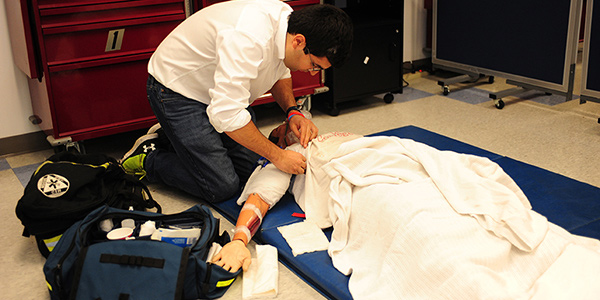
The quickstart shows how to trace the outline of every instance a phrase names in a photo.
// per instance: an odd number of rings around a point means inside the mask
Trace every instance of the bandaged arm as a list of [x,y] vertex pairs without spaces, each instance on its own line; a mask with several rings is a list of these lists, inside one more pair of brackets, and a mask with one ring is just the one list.
[[257,193],[251,193],[242,208],[238,217],[232,241],[238,240],[242,241],[246,246],[257,231],[262,222],[263,217],[265,216],[270,207]]
[[291,175],[280,170],[271,163],[257,167],[248,180],[240,197],[237,201],[238,205],[243,205],[237,220],[236,227],[232,240],[242,240],[246,245],[258,230],[263,218],[271,207],[273,207],[286,192],[289,186]]
[[270,163],[263,167],[261,166],[256,168],[249,178],[240,196],[237,201],[237,204],[241,206],[249,198],[251,194],[255,193],[259,195],[262,201],[266,202],[271,208],[281,199],[288,189],[292,175],[279,170],[276,166]]
[[[264,217],[269,209],[275,205],[286,192],[290,183],[291,175],[281,171],[271,163],[266,165],[257,167],[248,180],[240,197],[237,201],[238,205],[243,205],[237,220],[234,235],[231,242],[225,245],[221,251],[214,257],[212,262],[231,272],[236,272],[241,266],[245,271],[249,267],[251,260],[250,253],[246,246],[257,231]],[[299,145],[299,149],[305,149]]]
[[235,272],[241,267],[245,272],[251,264],[251,254],[246,246],[260,225],[264,216],[267,212],[269,208],[269,204],[262,200],[258,194],[254,193],[249,195],[238,217],[235,232],[232,241],[226,244],[216,256],[212,260],[213,263],[222,267],[226,270],[231,272]]

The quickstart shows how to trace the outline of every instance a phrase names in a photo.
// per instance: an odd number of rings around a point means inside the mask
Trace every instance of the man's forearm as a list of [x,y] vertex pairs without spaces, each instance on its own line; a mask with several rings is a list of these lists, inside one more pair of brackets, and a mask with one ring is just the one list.
[[305,172],[306,166],[306,159],[302,154],[292,151],[282,149],[270,141],[258,130],[253,122],[251,122],[236,130],[225,133],[236,142],[270,161],[279,169],[284,172],[291,174],[301,174]]
[[276,156],[278,151],[282,151],[278,146],[274,144],[265,137],[258,129],[253,122],[250,122],[243,127],[236,130],[229,132],[225,132],[228,136],[241,145],[258,154],[270,160],[271,160]]

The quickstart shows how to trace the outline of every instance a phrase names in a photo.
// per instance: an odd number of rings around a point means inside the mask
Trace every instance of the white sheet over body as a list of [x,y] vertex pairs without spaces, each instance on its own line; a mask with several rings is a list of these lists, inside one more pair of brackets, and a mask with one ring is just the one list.
[[350,274],[349,289],[354,299],[561,299],[566,294],[571,299],[595,299],[600,293],[600,241],[572,235],[533,211],[526,197],[510,177],[496,164],[486,158],[438,150],[411,140],[388,137],[346,137],[334,134],[312,143],[306,153],[309,169],[294,189],[296,200],[306,212],[307,218],[324,228],[333,225],[334,229],[328,251],[336,268],[345,274]]

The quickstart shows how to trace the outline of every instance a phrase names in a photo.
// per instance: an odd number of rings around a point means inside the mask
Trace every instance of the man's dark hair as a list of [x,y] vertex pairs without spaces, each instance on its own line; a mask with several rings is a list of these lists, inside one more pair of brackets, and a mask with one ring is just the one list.
[[333,67],[338,67],[344,64],[350,56],[353,38],[353,26],[352,21],[348,15],[341,9],[329,4],[317,4],[298,10],[292,12],[289,18],[287,32],[291,34],[301,34],[305,36],[310,53],[318,57],[326,57]]

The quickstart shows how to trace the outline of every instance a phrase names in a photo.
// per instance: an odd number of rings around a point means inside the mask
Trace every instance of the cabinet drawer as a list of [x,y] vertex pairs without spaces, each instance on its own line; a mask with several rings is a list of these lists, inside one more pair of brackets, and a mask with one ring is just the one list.
[[136,19],[161,16],[170,15],[180,15],[185,18],[185,8],[184,1],[178,0],[136,0],[132,1],[125,1],[114,3],[108,3],[81,5],[65,6],[50,8],[40,8],[40,21],[42,30],[46,30],[59,27],[76,26],[115,21]]
[[284,2],[285,2],[289,5],[295,10],[297,10],[305,7],[308,6],[316,4],[318,4],[321,2],[318,0],[284,0]]
[[147,66],[148,60],[151,54],[148,54],[117,58],[58,67],[51,69],[49,77],[53,102],[52,107],[55,131],[59,135],[54,137],[76,136],[83,133],[104,130],[113,127],[142,121],[153,118],[153,113],[148,103],[146,94]]
[[[320,88],[324,86],[320,72],[312,77],[309,72],[296,71],[292,71],[292,78],[293,94],[295,98],[311,95],[316,93],[316,89]],[[254,106],[274,102],[274,99],[270,91],[257,99],[251,104]]]
[[111,57],[119,55],[132,54],[144,52],[152,52],[169,33],[184,19],[184,15],[174,15],[112,22],[59,27],[44,30],[45,52],[48,66],[79,61]]
[[[103,4],[116,3],[123,2],[123,0],[37,0],[37,6],[41,9],[47,9],[64,7],[75,6],[83,6],[88,5]],[[138,1],[136,0],[125,0],[128,1]]]
[[[283,0],[283,2],[285,2],[289,5],[295,9],[299,9],[309,5],[318,4],[320,3],[320,0]],[[217,3],[227,1],[229,0],[203,0],[201,1],[202,7],[204,7]]]
[[[314,89],[319,88],[324,86],[322,79],[321,72],[319,72],[313,76],[309,72],[297,71],[293,71],[292,74],[292,84],[294,88],[294,96],[297,97],[303,96],[314,93]],[[295,90],[306,90],[311,92],[301,94],[297,94]]]

